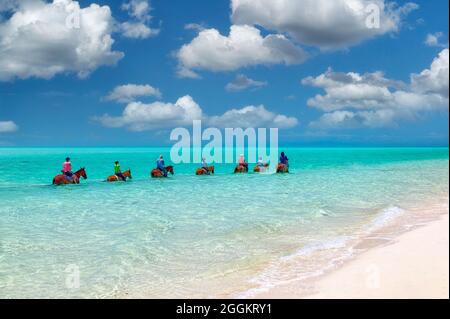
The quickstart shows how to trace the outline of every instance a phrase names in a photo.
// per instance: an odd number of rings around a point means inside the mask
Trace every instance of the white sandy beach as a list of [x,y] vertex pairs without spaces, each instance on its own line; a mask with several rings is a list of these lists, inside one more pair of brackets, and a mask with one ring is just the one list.
[[398,299],[409,298],[449,298],[449,217],[447,213],[438,220],[399,236],[390,244],[373,248],[345,264],[340,268],[322,277],[311,283],[311,293],[304,296],[304,283],[301,288],[299,283],[292,283],[276,287],[266,292],[253,296],[257,298],[349,298],[355,299],[374,298],[394,298]]

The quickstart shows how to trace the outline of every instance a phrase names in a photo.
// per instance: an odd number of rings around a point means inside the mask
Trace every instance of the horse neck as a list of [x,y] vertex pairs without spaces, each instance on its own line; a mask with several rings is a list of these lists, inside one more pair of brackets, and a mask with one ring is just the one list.
[[81,176],[81,174],[82,170],[79,170],[73,174],[76,175],[79,179]]

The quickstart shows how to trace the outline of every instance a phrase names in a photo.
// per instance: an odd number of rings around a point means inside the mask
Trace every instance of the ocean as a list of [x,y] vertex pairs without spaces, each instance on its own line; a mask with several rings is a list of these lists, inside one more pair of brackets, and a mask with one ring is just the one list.
[[[250,297],[255,293],[292,280],[306,280],[330,271],[368,247],[392,238],[398,233],[419,225],[448,209],[449,148],[283,148],[290,159],[290,174],[233,174],[234,164],[215,164],[216,172],[213,176],[195,176],[195,164],[174,165],[175,174],[166,179],[150,179],[149,174],[159,154],[164,154],[168,165],[169,148],[0,148],[0,298],[166,298]],[[52,179],[60,170],[65,156],[70,156],[75,170],[85,166],[89,178],[79,185],[51,186]],[[125,183],[105,183],[105,178],[112,174],[115,160],[120,160],[123,170],[131,168],[133,179]]]

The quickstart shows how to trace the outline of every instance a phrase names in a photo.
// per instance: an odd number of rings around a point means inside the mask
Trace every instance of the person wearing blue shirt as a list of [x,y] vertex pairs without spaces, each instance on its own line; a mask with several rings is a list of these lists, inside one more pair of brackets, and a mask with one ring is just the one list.
[[158,169],[163,173],[164,177],[167,177],[167,171],[165,165],[164,160],[162,155],[160,155],[160,156],[156,163]]
[[283,164],[287,166],[288,168],[289,166],[289,160],[287,156],[286,156],[284,152],[282,152],[280,156],[280,164]]

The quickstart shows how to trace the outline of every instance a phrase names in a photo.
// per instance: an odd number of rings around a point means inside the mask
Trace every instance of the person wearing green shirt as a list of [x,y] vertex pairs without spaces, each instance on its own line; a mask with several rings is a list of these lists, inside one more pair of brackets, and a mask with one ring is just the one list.
[[123,181],[126,181],[126,179],[124,175],[122,174],[120,165],[119,161],[116,161],[115,164],[114,169],[115,175]]

